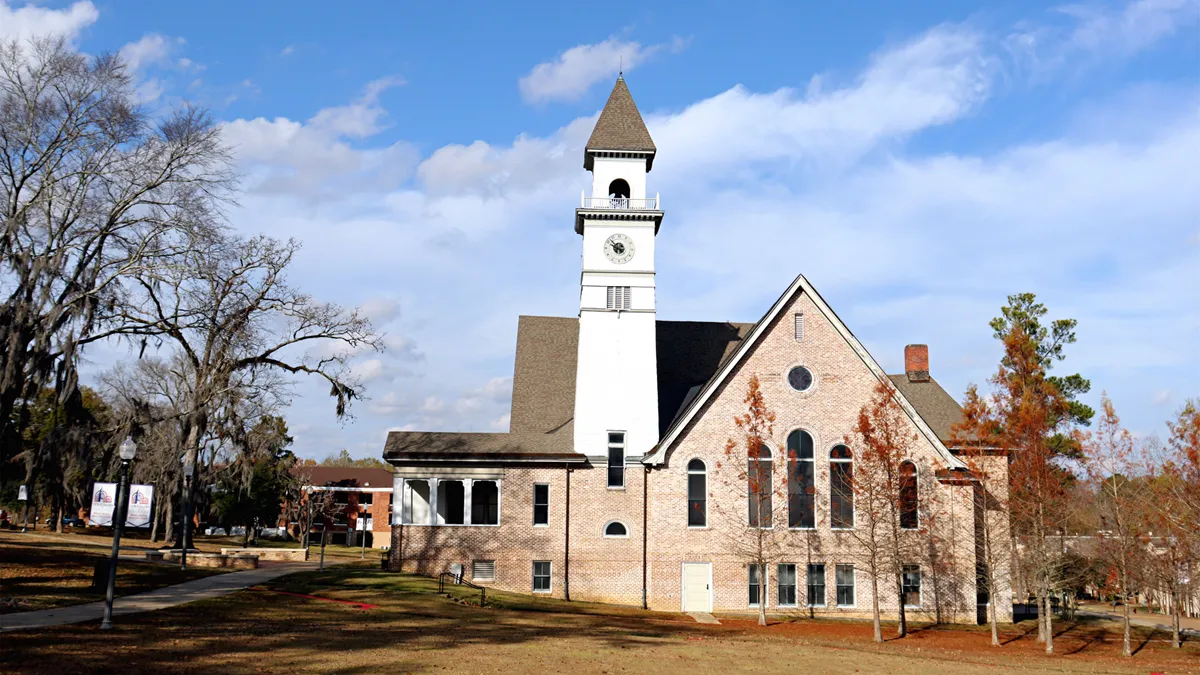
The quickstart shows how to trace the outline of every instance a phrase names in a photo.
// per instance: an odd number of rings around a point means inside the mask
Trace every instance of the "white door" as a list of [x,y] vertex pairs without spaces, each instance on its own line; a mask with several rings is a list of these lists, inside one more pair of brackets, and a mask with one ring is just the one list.
[[683,563],[683,612],[712,612],[711,579],[711,563]]

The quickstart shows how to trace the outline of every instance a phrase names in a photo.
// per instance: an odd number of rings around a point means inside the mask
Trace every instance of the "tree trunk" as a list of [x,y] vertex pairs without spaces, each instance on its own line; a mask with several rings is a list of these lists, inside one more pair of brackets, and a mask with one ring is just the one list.
[[907,636],[907,626],[905,606],[905,600],[903,592],[903,576],[902,573],[896,577],[898,596],[899,619],[897,629],[897,637],[901,638]]
[[1181,634],[1181,630],[1182,597],[1178,590],[1178,585],[1176,582],[1175,588],[1172,594],[1172,646],[1178,649],[1182,648]]
[[873,624],[873,637],[875,642],[880,643],[883,641],[881,628],[879,603],[878,594],[878,580],[877,575],[872,573],[872,596]]
[[767,626],[766,614],[767,594],[767,586],[765,582],[766,565],[762,563],[759,567],[759,626]]
[[1128,586],[1128,572],[1124,567],[1123,561],[1122,580],[1123,610],[1123,655],[1127,657],[1132,656],[1131,646],[1129,597]]
[[175,531],[176,525],[174,517],[174,499],[169,499],[166,504],[166,512],[164,520],[165,524],[164,543],[168,544],[174,540]]
[[323,527],[323,530],[321,540],[320,559],[319,570],[323,571],[324,567],[325,553],[328,536],[329,527]]
[[998,629],[997,604],[991,590],[994,587],[989,580],[989,608],[991,635],[991,645],[997,647],[1001,646],[999,638]]
[[1048,589],[1043,592],[1044,604],[1045,646],[1045,650],[1047,654],[1054,654],[1053,639],[1053,625],[1051,613],[1051,599]]
[[155,544],[158,540],[158,534],[162,505],[161,494],[160,498],[155,500],[150,536],[150,542]]

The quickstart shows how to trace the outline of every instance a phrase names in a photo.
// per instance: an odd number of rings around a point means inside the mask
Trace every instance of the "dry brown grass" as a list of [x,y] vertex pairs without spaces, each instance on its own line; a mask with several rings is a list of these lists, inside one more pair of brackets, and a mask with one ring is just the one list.
[[[1200,672],[1200,648],[1193,642],[1178,652],[1162,642],[1163,635],[1138,634],[1145,643],[1133,660],[1121,659],[1115,633],[1107,626],[1092,624],[1067,625],[1057,642],[1061,655],[1046,658],[1023,625],[1005,631],[1010,644],[998,649],[989,647],[987,632],[971,628],[923,629],[906,639],[876,645],[871,642],[869,623],[779,622],[762,630],[749,621],[728,621],[722,626],[701,626],[682,616],[496,592],[493,608],[470,607],[437,595],[431,579],[372,571],[365,567],[296,575],[228,597],[142,615],[123,617],[115,631],[100,633],[94,624],[4,635],[6,666],[13,673],[177,672],[272,673],[476,672],[673,673],[677,672],[950,673],[961,675],[1040,671],[1075,673]],[[277,590],[375,604],[378,608],[365,610],[341,604],[283,594]]]

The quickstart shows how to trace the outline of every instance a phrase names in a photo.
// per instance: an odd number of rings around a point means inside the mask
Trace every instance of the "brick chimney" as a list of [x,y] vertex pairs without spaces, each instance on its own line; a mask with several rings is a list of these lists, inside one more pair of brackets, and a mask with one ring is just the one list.
[[905,371],[909,382],[926,382],[930,380],[928,350],[928,346],[924,344],[910,344],[905,347]]

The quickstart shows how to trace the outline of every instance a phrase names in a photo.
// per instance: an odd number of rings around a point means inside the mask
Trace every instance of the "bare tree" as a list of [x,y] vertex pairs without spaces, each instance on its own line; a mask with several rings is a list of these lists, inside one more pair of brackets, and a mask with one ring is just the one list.
[[1008,501],[1009,487],[1006,455],[1001,446],[1001,425],[989,403],[980,395],[973,384],[967,391],[963,405],[963,421],[952,428],[952,444],[963,449],[961,456],[974,477],[973,500],[977,563],[979,568],[976,581],[985,585],[988,595],[988,616],[992,646],[1000,647],[996,588],[1011,580],[1002,578],[999,571],[1009,569],[1012,556],[1011,535],[1008,517]]
[[871,578],[874,640],[882,643],[879,593],[880,581],[886,579],[893,584],[898,606],[898,638],[908,635],[903,588],[903,566],[921,555],[912,536],[902,529],[902,494],[906,489],[917,490],[915,483],[909,487],[902,479],[903,465],[913,459],[912,447],[918,439],[897,399],[898,393],[889,381],[881,380],[876,387],[871,400],[860,409],[852,434],[844,439],[856,456],[852,487],[854,507],[854,527],[847,532],[856,545],[857,554]]
[[747,507],[745,511],[734,506],[726,506],[722,499],[713,503],[714,512],[726,522],[720,529],[725,535],[725,546],[734,555],[746,562],[758,579],[759,625],[766,625],[767,586],[766,582],[769,565],[779,559],[779,544],[776,533],[784,529],[774,524],[787,522],[783,509],[786,493],[776,478],[775,461],[767,441],[772,437],[775,414],[768,408],[756,374],[750,376],[744,401],[746,412],[733,418],[741,438],[727,440],[722,461],[717,462],[717,473],[728,494],[737,494],[744,489],[747,495]]
[[1136,469],[1134,459],[1135,442],[1129,432],[1122,427],[1111,401],[1105,392],[1102,398],[1101,416],[1096,431],[1080,435],[1085,458],[1084,465],[1088,475],[1097,486],[1096,503],[1100,518],[1100,556],[1114,568],[1118,579],[1118,589],[1123,601],[1123,634],[1122,653],[1127,657],[1132,656],[1130,625],[1130,601],[1135,578],[1142,567],[1139,563],[1144,547],[1144,534],[1137,511],[1142,502],[1139,493],[1139,483],[1130,479]]
[[[0,346],[0,447],[10,447],[29,422],[28,405],[44,387],[52,385],[65,414],[64,429],[81,413],[76,365],[80,350],[92,342],[128,331],[116,313],[125,300],[125,283],[149,261],[176,254],[182,236],[212,229],[232,182],[228,154],[219,140],[219,129],[204,112],[188,107],[164,119],[153,119],[138,107],[126,68],[117,56],[90,57],[74,52],[62,39],[0,42]],[[44,444],[38,451],[52,454],[27,462],[26,483],[37,484],[36,467],[62,463],[54,454],[66,444]]]
[[[381,343],[367,318],[329,303],[321,303],[287,284],[286,273],[299,244],[258,237],[247,240],[228,236],[210,235],[193,239],[189,248],[171,261],[148,267],[136,279],[145,301],[124,310],[123,320],[158,334],[175,348],[188,376],[187,399],[180,408],[182,453],[194,464],[219,407],[226,402],[247,400],[241,392],[252,383],[274,375],[303,373],[320,377],[330,384],[337,417],[345,415],[351,401],[361,396],[361,387],[349,372],[347,357],[355,350],[379,350]],[[232,415],[235,408],[225,404],[226,415]],[[318,349],[326,350],[323,355],[311,356]]]

